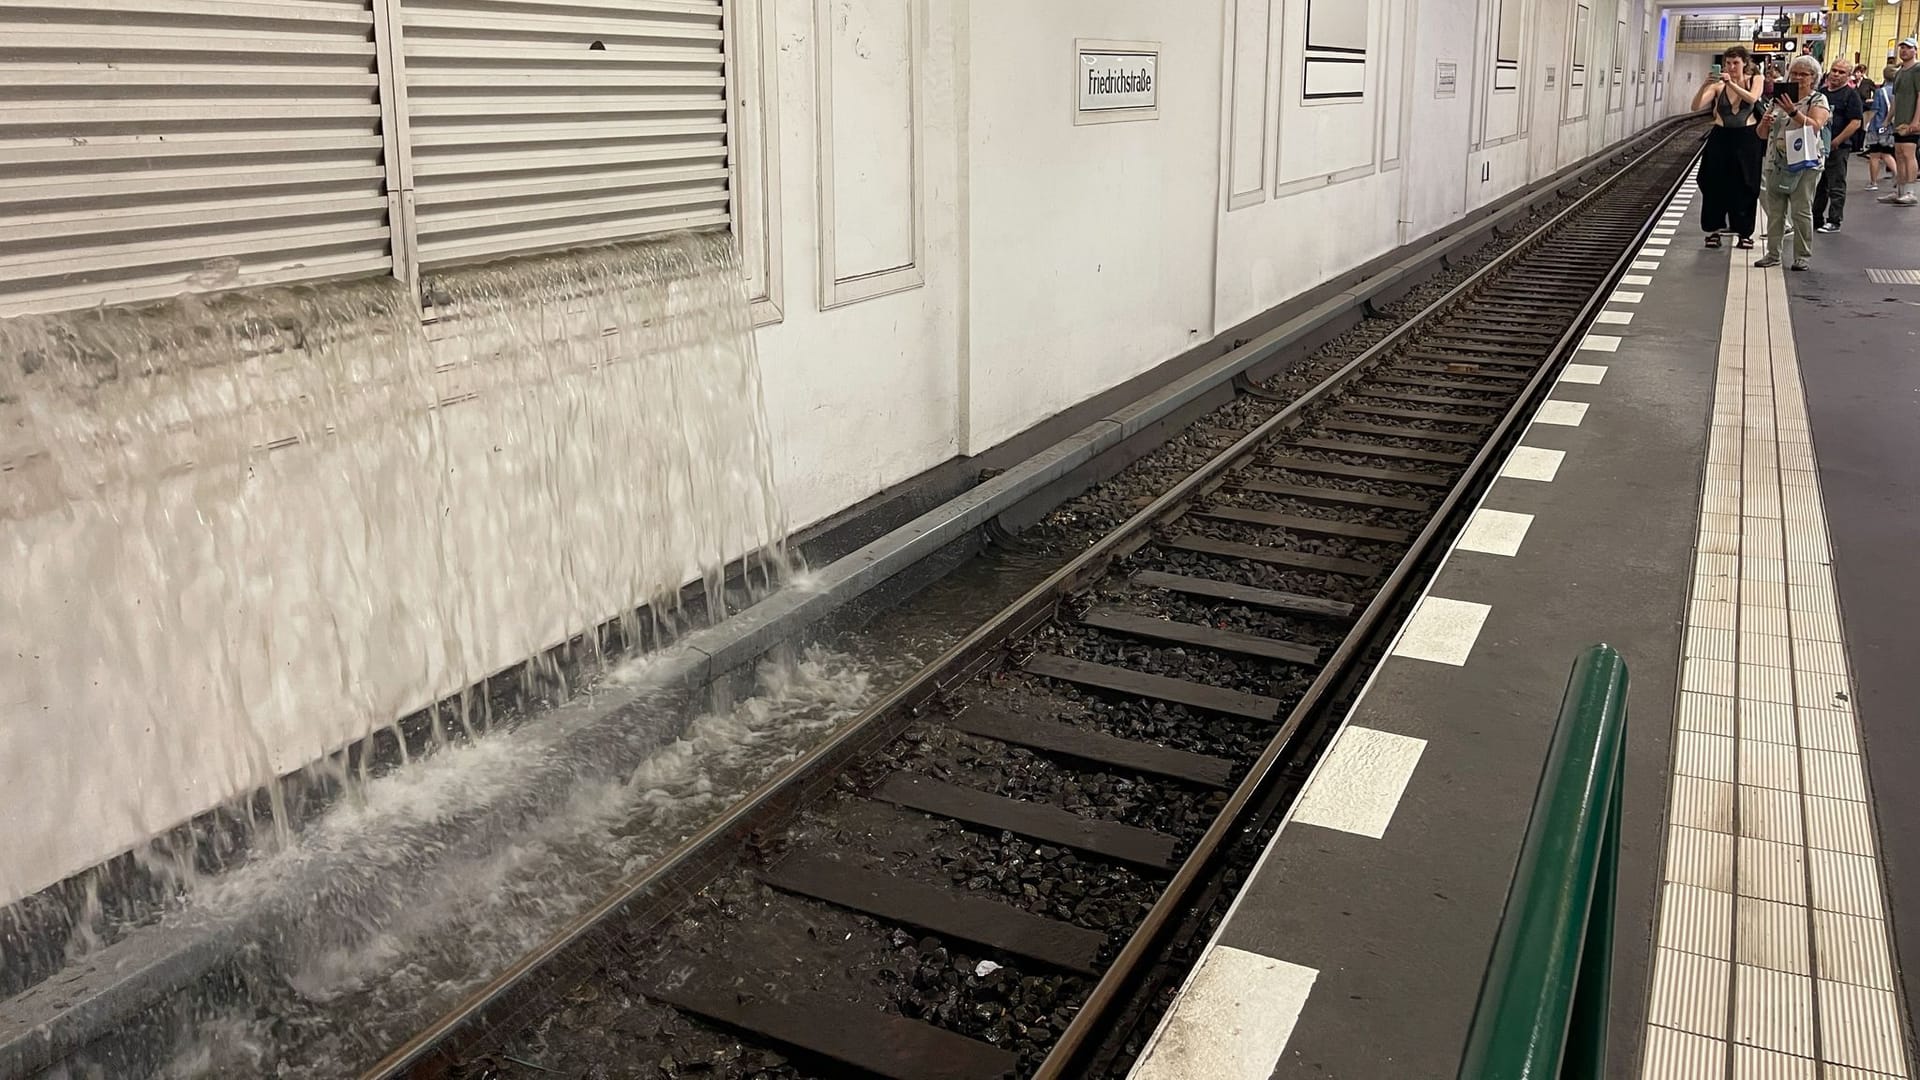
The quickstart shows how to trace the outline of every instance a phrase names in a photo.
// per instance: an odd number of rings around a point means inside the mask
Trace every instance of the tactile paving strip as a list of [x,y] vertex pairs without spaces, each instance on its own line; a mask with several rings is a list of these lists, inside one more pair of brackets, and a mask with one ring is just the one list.
[[[1644,1080],[1766,1076],[1883,1078],[1910,1077],[1900,1000],[1895,992],[1885,896],[1833,582],[1826,530],[1782,274],[1753,270],[1738,259],[1733,265],[1722,337],[1708,471],[1678,712],[1672,804]],[[1876,283],[1920,285],[1920,270],[1868,270]]]

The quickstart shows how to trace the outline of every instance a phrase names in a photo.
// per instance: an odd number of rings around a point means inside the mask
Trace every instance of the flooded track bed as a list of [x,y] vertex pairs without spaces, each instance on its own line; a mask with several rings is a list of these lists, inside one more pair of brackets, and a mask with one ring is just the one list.
[[[954,630],[919,638],[922,647],[953,646],[812,752],[375,1068],[372,1075],[566,1076],[1055,1076],[1123,1074],[1177,981],[1185,950],[1204,939],[1317,753],[1331,715],[1546,386],[1697,149],[1697,130],[1682,129],[1473,276],[1411,301],[1419,317],[1386,327],[1372,320],[1281,380],[1258,387],[1021,539],[1072,561],[975,630],[964,597],[952,605]],[[906,630],[903,613],[870,624],[869,641]],[[939,604],[903,608],[924,620]]]

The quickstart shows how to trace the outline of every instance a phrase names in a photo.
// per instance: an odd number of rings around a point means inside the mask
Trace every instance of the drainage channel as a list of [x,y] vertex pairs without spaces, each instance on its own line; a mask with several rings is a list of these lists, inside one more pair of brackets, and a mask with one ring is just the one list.
[[1154,1021],[1171,954],[1231,892],[1232,867],[1272,827],[1317,753],[1329,717],[1540,400],[1699,147],[1700,129],[1691,124],[1654,142],[1639,158],[1410,321],[1232,443],[654,867],[632,879],[376,1066],[366,1075],[590,1075],[617,1059],[676,1073],[717,1069],[736,1075],[932,1077],[1074,1076],[1123,1071],[1140,1032]]

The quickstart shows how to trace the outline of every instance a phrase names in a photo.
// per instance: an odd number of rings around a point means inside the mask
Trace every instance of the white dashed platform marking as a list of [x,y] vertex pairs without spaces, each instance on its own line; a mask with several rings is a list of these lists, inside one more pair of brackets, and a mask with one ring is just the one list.
[[1558,400],[1550,400],[1543,403],[1535,417],[1535,422],[1548,425],[1576,427],[1581,425],[1590,403]]
[[1517,555],[1534,517],[1529,514],[1495,510],[1482,507],[1473,514],[1456,545],[1458,550],[1511,557]]
[[1427,740],[1351,725],[1340,732],[1299,799],[1291,821],[1379,839],[1383,837],[1427,744]]
[[1608,303],[1627,304],[1639,304],[1644,298],[1644,293],[1639,291],[1630,291],[1616,290],[1609,299]]
[[1622,340],[1619,336],[1595,334],[1586,334],[1579,346],[1579,351],[1586,351],[1608,353],[1617,352]]
[[1596,321],[1601,324],[1618,325],[1624,325],[1631,324],[1635,315],[1631,312],[1604,310],[1597,314]]
[[1209,949],[1131,1071],[1130,1080],[1267,1080],[1280,1059],[1318,975],[1316,970],[1217,943]]
[[1421,600],[1394,647],[1392,655],[1456,666],[1464,665],[1491,608],[1485,604],[1429,596]]
[[1569,363],[1563,369],[1559,381],[1566,384],[1598,385],[1603,382],[1608,366]]
[[1565,451],[1524,446],[1515,449],[1502,469],[1500,476],[1507,478],[1550,482],[1554,479],[1565,456]]
[[1653,278],[1646,275],[1627,274],[1622,276],[1620,280],[1623,284],[1639,286],[1644,286],[1652,284]]

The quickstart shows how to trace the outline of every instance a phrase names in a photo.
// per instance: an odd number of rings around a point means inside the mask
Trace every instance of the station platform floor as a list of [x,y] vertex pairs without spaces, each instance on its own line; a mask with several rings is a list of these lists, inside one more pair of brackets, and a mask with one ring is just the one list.
[[1590,643],[1613,643],[1631,667],[1627,767],[1607,1075],[1662,1080],[1872,1080],[1913,1075],[1911,971],[1920,957],[1920,672],[1912,657],[1920,581],[1920,287],[1866,271],[1920,268],[1920,212],[1877,204],[1858,169],[1843,231],[1818,235],[1812,272],[1752,268],[1757,252],[1703,247],[1692,180],[1679,191],[1459,538],[1132,1071],[1136,1078],[1455,1078],[1572,661]]

